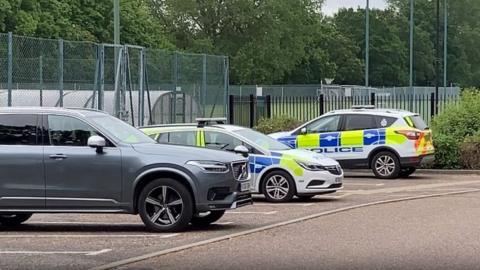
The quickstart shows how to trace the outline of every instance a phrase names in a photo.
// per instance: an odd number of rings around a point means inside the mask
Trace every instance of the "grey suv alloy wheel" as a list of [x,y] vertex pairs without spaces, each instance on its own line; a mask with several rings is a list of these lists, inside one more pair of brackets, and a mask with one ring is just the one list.
[[193,208],[192,197],[190,193],[184,185],[172,179],[157,179],[145,186],[141,192],[138,203],[139,213],[143,221],[149,229],[156,231],[181,231],[187,226],[192,218],[193,212]]

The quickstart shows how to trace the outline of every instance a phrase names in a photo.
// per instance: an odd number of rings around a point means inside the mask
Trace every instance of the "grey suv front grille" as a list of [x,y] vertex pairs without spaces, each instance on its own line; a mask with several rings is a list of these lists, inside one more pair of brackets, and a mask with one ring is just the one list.
[[232,170],[234,178],[238,181],[242,181],[247,180],[249,176],[248,167],[248,162],[234,162],[236,163],[232,163]]

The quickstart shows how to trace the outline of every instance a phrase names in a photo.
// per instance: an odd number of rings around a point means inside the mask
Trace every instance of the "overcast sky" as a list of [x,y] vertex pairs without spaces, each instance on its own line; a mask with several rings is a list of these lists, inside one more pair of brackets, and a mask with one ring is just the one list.
[[[366,3],[366,0],[326,0],[323,7],[323,12],[328,15],[333,15],[339,8],[346,7],[350,7],[355,8],[359,6],[364,7],[365,7]],[[370,7],[373,8],[378,8],[382,9],[386,7],[386,3],[385,0],[370,0]]]

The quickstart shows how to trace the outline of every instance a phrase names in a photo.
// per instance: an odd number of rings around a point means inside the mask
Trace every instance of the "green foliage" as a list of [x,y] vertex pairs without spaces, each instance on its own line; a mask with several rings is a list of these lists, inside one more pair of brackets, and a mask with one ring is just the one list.
[[268,118],[263,118],[259,120],[257,125],[253,128],[265,134],[268,134],[276,132],[293,130],[301,124],[298,120],[289,116],[276,116],[278,117]]
[[460,158],[462,166],[467,169],[471,169],[480,170],[480,131],[475,134],[471,136],[465,138],[464,142],[461,144],[460,149],[461,154]]
[[440,114],[433,119],[432,126],[436,151],[435,156],[435,166],[443,168],[457,168],[462,167],[461,150],[462,143],[468,143],[473,140],[477,140],[480,136],[478,135],[480,131],[480,91],[473,89],[463,90],[459,103],[450,105]]
[[[354,9],[342,9],[331,17],[323,16],[321,8],[324,0],[221,0],[120,0],[121,21],[121,42],[157,48],[175,49],[200,53],[227,55],[230,60],[230,84],[300,84],[319,83],[326,78],[334,78],[337,84],[347,84],[363,85],[365,45],[365,10],[360,8]],[[0,32],[11,31],[15,34],[49,38],[113,43],[113,5],[111,0],[0,0]],[[384,10],[372,9],[370,17],[370,84],[376,86],[408,85],[409,55],[409,0],[388,0],[388,8]],[[464,87],[480,85],[480,19],[480,1],[475,0],[448,1],[448,82]],[[414,85],[430,86],[435,80],[435,46],[436,34],[435,1],[420,0],[415,2],[414,59]]]

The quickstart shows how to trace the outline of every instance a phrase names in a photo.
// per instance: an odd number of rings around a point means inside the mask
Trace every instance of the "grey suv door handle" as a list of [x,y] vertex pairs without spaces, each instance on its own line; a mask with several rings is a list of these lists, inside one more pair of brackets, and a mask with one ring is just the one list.
[[68,157],[64,154],[53,154],[49,156],[51,159],[62,160],[67,158]]

